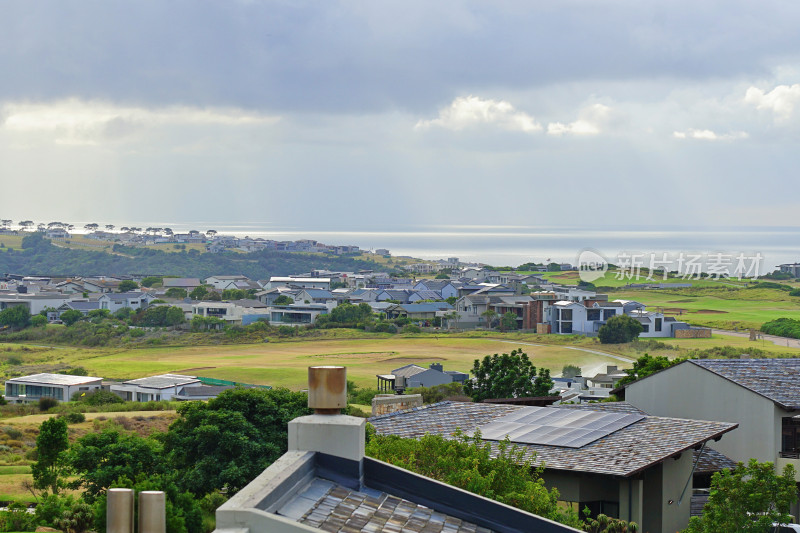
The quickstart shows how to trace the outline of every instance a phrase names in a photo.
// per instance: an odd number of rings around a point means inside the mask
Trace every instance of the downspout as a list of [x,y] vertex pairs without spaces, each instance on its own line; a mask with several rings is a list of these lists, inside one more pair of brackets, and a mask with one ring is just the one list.
[[689,477],[679,499],[678,500],[677,505],[680,506],[684,497],[686,491],[689,485],[693,478],[693,475],[696,469],[698,463],[701,458],[707,442],[706,440],[702,445],[696,461],[693,466]]

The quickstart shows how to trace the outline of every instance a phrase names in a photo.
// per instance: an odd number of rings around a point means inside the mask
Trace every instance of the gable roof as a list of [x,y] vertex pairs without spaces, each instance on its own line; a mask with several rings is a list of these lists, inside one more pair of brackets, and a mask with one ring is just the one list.
[[800,358],[771,358],[769,359],[710,359],[690,360],[686,362],[714,373],[772,401],[786,409],[800,409]]
[[[543,465],[548,469],[592,473],[628,477],[736,428],[738,424],[733,423],[646,416],[640,420],[579,448],[534,444],[515,444],[525,451],[524,459],[532,459],[535,465]],[[386,414],[369,419],[379,434],[392,434],[404,437],[418,438],[428,433],[451,437],[458,428],[470,435],[480,426],[526,407],[514,405],[490,404],[446,401],[421,407]],[[496,442],[488,441],[495,451],[500,445]]]

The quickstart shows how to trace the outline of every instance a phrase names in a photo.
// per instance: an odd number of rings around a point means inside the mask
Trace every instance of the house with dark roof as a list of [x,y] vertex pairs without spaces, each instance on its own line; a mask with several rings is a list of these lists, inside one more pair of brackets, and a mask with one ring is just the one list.
[[438,363],[431,363],[428,369],[415,364],[409,364],[393,370],[390,374],[385,374],[377,375],[378,381],[378,389],[388,393],[398,388],[402,389],[418,387],[429,387],[457,382],[458,383],[464,383],[469,377],[468,373],[450,370],[444,370],[442,364]]
[[626,385],[623,389],[617,389],[627,402],[655,415],[675,417],[690,417],[738,423],[739,428],[734,434],[715,445],[716,449],[736,461],[747,462],[751,457],[761,461],[772,461],[779,470],[786,464],[792,464],[800,472],[800,359],[710,359],[688,360]]
[[692,490],[692,470],[695,464],[693,451],[703,449],[707,442],[717,440],[738,426],[734,423],[651,416],[632,412],[617,412],[592,408],[575,409],[448,401],[374,417],[369,420],[379,434],[418,438],[428,433],[452,437],[458,429],[470,436],[480,429],[482,438],[494,448],[507,437],[524,452],[524,457],[544,469],[541,475],[547,486],[557,488],[563,501],[589,508],[594,515],[600,513],[638,523],[641,531],[652,533],[672,533],[686,527],[689,521]]
[[127,401],[147,402],[152,401],[171,400],[180,393],[187,394],[186,390],[190,387],[199,387],[203,384],[197,377],[177,374],[165,374],[135,379],[111,385],[109,390]]

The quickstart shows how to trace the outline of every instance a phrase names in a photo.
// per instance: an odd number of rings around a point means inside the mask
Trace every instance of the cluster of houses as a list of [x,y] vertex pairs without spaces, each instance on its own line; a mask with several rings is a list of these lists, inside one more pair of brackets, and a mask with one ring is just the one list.
[[[600,327],[611,317],[625,314],[642,323],[641,337],[708,336],[709,330],[693,327],[661,312],[648,310],[644,304],[627,300],[609,300],[608,296],[578,287],[553,284],[539,275],[522,275],[469,267],[451,269],[450,278],[393,278],[388,273],[371,271],[341,272],[318,270],[291,276],[275,276],[265,280],[251,280],[242,275],[219,275],[206,278],[164,278],[162,286],[118,293],[124,280],[140,281],[145,276],[74,278],[8,276],[0,277],[0,310],[13,305],[25,305],[33,315],[46,310],[50,320],[57,320],[63,311],[76,310],[86,314],[95,309],[106,309],[113,312],[125,307],[136,310],[152,305],[170,305],[180,307],[188,320],[195,316],[218,318],[229,324],[246,325],[261,319],[293,326],[309,325],[342,303],[367,304],[375,311],[391,319],[404,317],[420,325],[460,329],[491,328],[501,323],[501,319],[513,315],[516,329],[558,334],[597,335]],[[180,289],[188,295],[200,286],[219,293],[228,289],[245,290],[249,298],[229,301],[196,301],[184,296],[176,298],[173,289]]]
[[215,397],[222,392],[237,386],[254,387],[258,386],[223,381],[216,379],[176,374],[167,374],[145,377],[121,382],[107,381],[100,377],[45,373],[12,378],[5,382],[4,395],[7,402],[14,404],[32,403],[46,397],[66,401],[101,390],[110,391],[125,401],[143,402],[181,400],[207,400]]

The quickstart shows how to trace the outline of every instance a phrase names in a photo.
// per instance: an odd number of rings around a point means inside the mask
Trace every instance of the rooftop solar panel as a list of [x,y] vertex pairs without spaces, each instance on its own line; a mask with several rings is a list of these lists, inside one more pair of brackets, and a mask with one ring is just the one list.
[[644,418],[642,415],[616,412],[607,412],[583,410],[572,410],[543,407],[525,407],[508,415],[494,420],[489,423],[479,427],[483,440],[504,440],[507,435],[511,442],[530,444],[550,445],[574,448],[580,448]]

